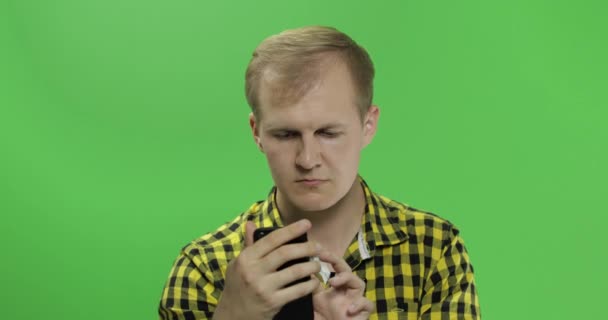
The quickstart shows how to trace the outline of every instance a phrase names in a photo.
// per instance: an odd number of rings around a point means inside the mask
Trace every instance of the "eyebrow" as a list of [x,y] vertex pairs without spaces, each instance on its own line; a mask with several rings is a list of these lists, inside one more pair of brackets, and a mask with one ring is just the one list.
[[[315,130],[337,129],[342,129],[346,127],[344,124],[338,123],[329,123],[322,126]],[[292,128],[288,126],[279,126],[273,127],[271,124],[267,130],[268,131],[272,132],[287,131],[299,131],[299,130]]]

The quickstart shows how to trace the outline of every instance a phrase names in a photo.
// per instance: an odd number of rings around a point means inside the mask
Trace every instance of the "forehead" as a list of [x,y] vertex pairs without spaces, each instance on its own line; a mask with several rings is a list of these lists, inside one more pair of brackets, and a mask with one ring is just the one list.
[[273,78],[265,79],[261,82],[260,95],[260,122],[265,128],[289,126],[317,126],[329,124],[346,124],[359,119],[359,113],[356,104],[356,96],[351,75],[344,63],[337,62],[326,66],[321,71],[319,77],[309,84],[307,91],[297,98],[293,99],[276,99],[276,95],[282,91],[277,89],[277,84],[273,82]]

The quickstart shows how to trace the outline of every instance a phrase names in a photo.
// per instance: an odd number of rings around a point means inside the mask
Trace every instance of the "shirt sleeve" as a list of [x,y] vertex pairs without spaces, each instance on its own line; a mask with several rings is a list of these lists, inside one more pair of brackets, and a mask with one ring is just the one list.
[[474,280],[473,267],[470,262],[468,254],[463,242],[456,229],[451,229],[451,236],[445,243],[441,257],[431,269],[425,282],[423,296],[421,300],[420,315],[420,320],[460,319],[467,320],[474,320],[481,319],[477,294]]
[[198,249],[192,249],[188,251],[184,250],[177,258],[171,270],[169,277],[163,291],[159,307],[159,316],[161,320],[170,320],[211,319],[219,299],[220,291],[218,288],[219,284],[215,281],[213,273],[208,267],[199,253]]

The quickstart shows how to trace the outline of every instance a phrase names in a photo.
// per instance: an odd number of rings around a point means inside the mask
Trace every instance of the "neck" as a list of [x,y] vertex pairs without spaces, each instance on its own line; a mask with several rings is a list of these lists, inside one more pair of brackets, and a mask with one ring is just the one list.
[[312,227],[308,234],[309,240],[318,242],[325,248],[329,250],[337,256],[342,257],[352,240],[359,230],[361,225],[361,219],[364,212],[365,200],[363,189],[358,179],[356,179],[347,194],[334,205],[324,210],[312,212],[298,210],[289,206],[285,206],[278,195],[277,200],[282,219],[285,225],[292,223],[301,219],[307,219],[312,222]]

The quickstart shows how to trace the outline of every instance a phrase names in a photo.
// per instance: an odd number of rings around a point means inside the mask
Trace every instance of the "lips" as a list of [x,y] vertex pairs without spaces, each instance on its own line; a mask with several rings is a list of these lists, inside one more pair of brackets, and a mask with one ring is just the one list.
[[306,179],[302,179],[295,181],[298,183],[308,186],[317,186],[327,181],[323,179],[307,178]]

